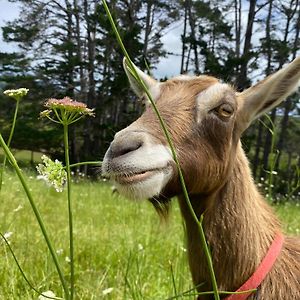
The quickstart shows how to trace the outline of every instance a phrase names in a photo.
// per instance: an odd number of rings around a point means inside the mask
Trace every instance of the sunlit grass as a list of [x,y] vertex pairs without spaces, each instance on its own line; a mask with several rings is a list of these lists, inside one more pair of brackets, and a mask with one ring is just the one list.
[[279,216],[283,224],[284,231],[288,233],[289,234],[293,234],[300,235],[300,203],[299,198],[297,201],[293,202],[286,202],[282,204],[278,205],[275,206],[275,210]]
[[[183,228],[177,204],[175,200],[168,225],[160,224],[158,217],[149,203],[144,201],[138,203],[126,200],[117,194],[112,194],[111,186],[102,182],[94,182],[82,181],[74,185],[74,220],[76,279],[76,289],[77,299],[142,299],[166,299],[174,294],[174,287],[172,281],[171,265],[173,270],[177,291],[182,292],[191,288],[191,279],[188,269],[185,249]],[[55,269],[38,226],[22,189],[17,179],[13,173],[7,172],[5,176],[3,190],[1,195],[0,228],[1,233],[12,232],[10,239],[12,246],[24,269],[35,286],[42,291],[51,290],[60,297],[63,293]],[[57,194],[52,188],[48,188],[43,182],[36,180],[35,175],[28,175],[27,178],[42,215],[66,272],[68,271],[68,246],[67,205],[65,192]],[[37,295],[29,289],[21,276],[4,243],[0,241],[0,299],[37,299]],[[275,209],[283,220],[286,231],[295,234],[299,234],[300,224],[300,205],[289,203],[284,205],[277,205]],[[184,297],[184,299],[194,299],[194,297]]]
[[[135,203],[124,199],[120,196],[112,193],[110,186],[104,183],[94,182],[83,182],[74,185],[74,219],[76,278],[76,293],[78,299],[165,299],[173,294],[173,288],[171,276],[171,264],[175,274],[177,289],[183,291],[190,288],[191,281],[187,266],[182,225],[177,205],[175,206],[168,225],[161,225],[158,217],[148,202]],[[54,267],[39,229],[19,182],[12,173],[6,174],[1,198],[0,229],[2,233],[12,232],[10,239],[13,248],[23,267],[34,285],[42,291],[51,290],[57,295],[63,295]],[[49,189],[43,182],[36,180],[35,176],[28,176],[27,178],[47,227],[66,271],[68,270],[67,254],[68,248],[67,207],[65,193],[56,193],[53,189]],[[0,263],[0,299],[33,299],[38,297],[31,291],[21,277],[5,245],[1,242],[0,251],[1,258]],[[103,295],[108,288],[114,288],[109,294]]]
[[[21,150],[11,149],[11,150],[15,157],[22,167],[31,167],[33,163],[34,164],[42,162],[41,161],[41,156],[44,154],[40,152],[31,151],[27,150]],[[0,146],[0,161],[2,161],[4,157],[3,150]],[[7,165],[8,169],[10,167],[8,163]]]

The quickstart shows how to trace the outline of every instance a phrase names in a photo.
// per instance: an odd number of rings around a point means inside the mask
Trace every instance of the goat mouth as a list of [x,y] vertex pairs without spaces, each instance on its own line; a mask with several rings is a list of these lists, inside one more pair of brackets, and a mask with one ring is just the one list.
[[128,174],[119,174],[114,176],[114,180],[118,183],[122,185],[134,184],[135,183],[141,182],[146,180],[161,170],[155,169],[157,170],[152,170],[142,171],[138,173]]

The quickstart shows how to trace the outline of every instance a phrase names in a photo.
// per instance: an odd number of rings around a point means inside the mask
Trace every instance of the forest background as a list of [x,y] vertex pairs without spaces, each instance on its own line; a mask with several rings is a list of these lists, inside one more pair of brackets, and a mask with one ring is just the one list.
[[[1,92],[6,89],[24,87],[29,88],[30,92],[21,105],[12,147],[17,150],[26,150],[46,153],[63,161],[62,134],[57,126],[38,119],[44,101],[49,98],[60,98],[67,96],[82,102],[95,109],[96,116],[71,128],[71,162],[101,160],[115,133],[136,119],[143,112],[143,105],[132,93],[122,67],[122,55],[100,1],[88,0],[9,0],[19,5],[20,15],[14,20],[6,23],[2,28],[3,41],[19,45],[14,52],[0,52],[0,129],[4,137],[8,137],[14,106]],[[126,47],[134,61],[141,69],[155,73],[155,68],[162,59],[167,57],[179,61],[177,74],[209,74],[233,84],[238,90],[242,90],[266,76],[279,69],[300,54],[300,0],[245,1],[241,0],[208,1],[188,0],[183,1],[167,0],[119,0],[107,1],[118,26]],[[253,174],[261,186],[271,192],[273,199],[299,198],[300,156],[300,95],[298,91],[270,113],[256,122],[243,137],[244,147],[251,161]],[[181,37],[179,51],[166,47],[162,40],[175,28]],[[86,168],[80,171],[93,175],[93,171]]]

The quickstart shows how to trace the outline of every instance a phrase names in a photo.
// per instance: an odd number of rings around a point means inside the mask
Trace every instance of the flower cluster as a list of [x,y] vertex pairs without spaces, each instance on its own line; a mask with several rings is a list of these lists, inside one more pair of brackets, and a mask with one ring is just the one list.
[[52,298],[56,299],[55,298],[55,295],[52,291],[48,290],[48,291],[42,293],[38,298],[38,300],[48,300]]
[[36,167],[39,174],[41,175],[37,177],[45,180],[48,184],[53,186],[57,192],[62,192],[67,179],[67,173],[63,166],[61,162],[57,160],[53,161],[48,157],[44,154],[41,158],[44,164],[40,164]]
[[4,238],[8,244],[10,244],[10,240],[9,240],[13,233],[14,232],[9,231],[7,233],[6,231],[3,235]]
[[28,93],[29,89],[25,88],[18,88],[20,89],[15,89],[5,90],[3,93],[8,96],[13,98],[18,101],[24,97]]
[[111,287],[106,289],[105,288],[102,292],[102,295],[107,295],[111,293],[113,293],[111,292],[115,289]]
[[[57,99],[53,98],[49,99],[45,102],[45,107],[48,109],[43,111],[40,114],[41,117],[46,117],[51,120],[58,123],[65,124],[69,124],[73,123],[78,120],[85,115],[90,116],[94,116],[94,110],[87,108],[86,104],[81,102],[75,101],[68,97],[64,97],[63,99]],[[56,120],[51,117],[52,113],[54,113]]]

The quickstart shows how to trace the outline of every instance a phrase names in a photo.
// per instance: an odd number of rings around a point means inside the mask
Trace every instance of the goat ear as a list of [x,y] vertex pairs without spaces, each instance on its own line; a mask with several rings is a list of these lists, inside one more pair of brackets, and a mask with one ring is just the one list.
[[246,129],[252,121],[270,110],[276,106],[296,90],[299,85],[300,75],[300,56],[284,68],[269,76],[241,93],[238,94],[239,105],[238,116],[238,124],[241,130],[242,131]]
[[[123,63],[123,67],[128,78],[130,83],[131,87],[137,96],[140,97],[144,94],[144,90],[142,88],[136,80],[130,70],[126,59],[124,56]],[[138,74],[145,84],[148,89],[149,89],[157,83],[157,81],[142,71],[137,67],[134,64],[134,67],[136,70]]]

